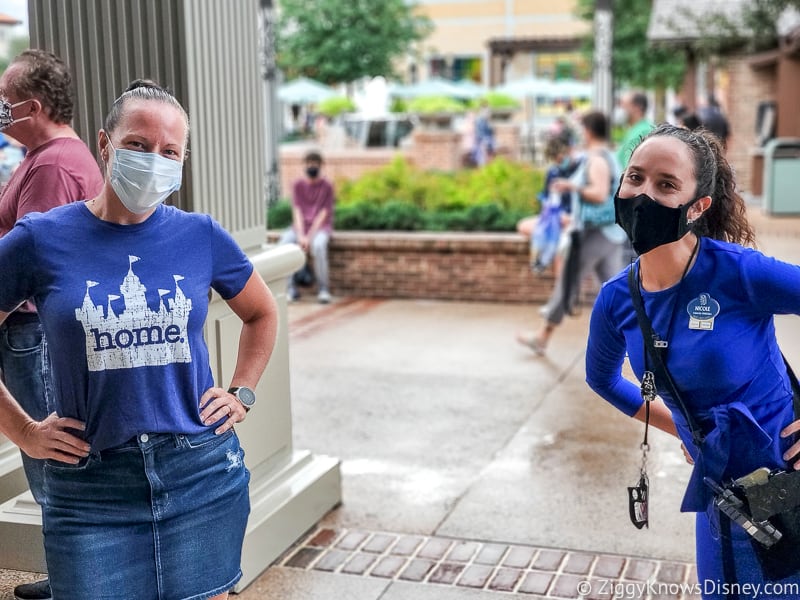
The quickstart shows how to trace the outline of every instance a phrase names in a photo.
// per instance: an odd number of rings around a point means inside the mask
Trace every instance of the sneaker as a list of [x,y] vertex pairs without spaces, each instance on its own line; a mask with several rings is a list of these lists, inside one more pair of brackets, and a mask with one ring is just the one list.
[[287,301],[291,303],[296,302],[300,299],[300,294],[296,288],[288,288],[286,293],[287,297]]
[[545,354],[546,344],[534,334],[530,333],[523,333],[519,332],[516,336],[517,341],[531,350],[538,356],[542,356]]
[[317,298],[319,303],[323,304],[327,304],[331,302],[331,296],[327,289],[323,289],[319,291]]
[[48,578],[37,582],[22,584],[14,588],[14,598],[17,600],[52,600],[52,594]]

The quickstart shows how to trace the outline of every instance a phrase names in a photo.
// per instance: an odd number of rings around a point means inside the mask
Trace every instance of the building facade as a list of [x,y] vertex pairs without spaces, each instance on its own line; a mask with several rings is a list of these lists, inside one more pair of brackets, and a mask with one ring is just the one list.
[[418,10],[430,18],[434,25],[434,32],[415,49],[415,56],[409,57],[407,65],[407,78],[411,80],[439,76],[454,80],[469,79],[489,86],[528,76],[587,79],[591,77],[591,67],[580,53],[581,39],[589,32],[589,24],[576,15],[577,0],[417,0]]
[[[764,145],[771,137],[800,139],[800,114],[797,110],[797,98],[800,91],[800,13],[785,10],[775,25],[779,38],[775,48],[755,54],[736,49],[708,60],[701,59],[695,52],[695,46],[706,33],[699,24],[718,21],[720,12],[731,22],[745,23],[743,15],[750,0],[730,0],[723,2],[712,0],[655,0],[647,36],[652,43],[668,45],[687,55],[687,72],[679,94],[688,110],[695,110],[698,99],[712,94],[718,100],[730,123],[727,158],[735,170],[739,190],[757,198],[763,193]],[[766,108],[772,116],[767,132],[762,120]]]

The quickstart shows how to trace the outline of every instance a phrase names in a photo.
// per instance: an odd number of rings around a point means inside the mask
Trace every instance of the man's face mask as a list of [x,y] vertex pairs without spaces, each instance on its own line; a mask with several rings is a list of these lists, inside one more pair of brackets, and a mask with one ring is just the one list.
[[114,151],[110,183],[123,205],[130,211],[137,214],[143,214],[158,206],[173,192],[180,188],[182,177],[182,162],[164,157],[158,154],[114,148],[109,138],[109,145]]
[[626,233],[634,249],[638,255],[642,255],[657,247],[677,241],[692,229],[692,225],[688,221],[687,214],[689,209],[699,198],[695,199],[684,205],[674,208],[660,204],[644,193],[631,198],[620,198],[618,190],[614,197],[615,206],[616,222]]
[[626,110],[620,105],[616,105],[612,112],[612,116],[611,120],[613,125],[618,126],[622,126],[627,125],[628,121],[628,115]]
[[0,96],[0,131],[4,130],[13,124],[15,124],[30,119],[30,116],[20,118],[15,120],[12,115],[13,109],[32,100],[25,100],[12,104],[4,97]]

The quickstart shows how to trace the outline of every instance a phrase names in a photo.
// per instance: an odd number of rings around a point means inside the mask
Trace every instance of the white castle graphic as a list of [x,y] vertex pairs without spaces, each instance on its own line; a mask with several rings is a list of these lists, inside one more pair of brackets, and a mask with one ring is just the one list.
[[183,294],[178,282],[185,278],[179,275],[173,275],[175,284],[174,297],[167,299],[168,308],[163,298],[173,290],[159,289],[160,305],[158,311],[153,311],[148,307],[145,294],[146,290],[137,275],[133,274],[133,263],[139,261],[139,257],[129,255],[129,270],[120,287],[121,296],[124,300],[125,308],[118,316],[111,307],[112,301],[119,299],[119,295],[108,295],[106,311],[102,305],[94,305],[90,295],[90,289],[99,283],[87,280],[86,293],[81,307],[75,310],[77,320],[81,322],[86,336],[86,353],[89,371],[97,371],[145,366],[157,366],[192,361],[188,340],[187,325],[193,302]]

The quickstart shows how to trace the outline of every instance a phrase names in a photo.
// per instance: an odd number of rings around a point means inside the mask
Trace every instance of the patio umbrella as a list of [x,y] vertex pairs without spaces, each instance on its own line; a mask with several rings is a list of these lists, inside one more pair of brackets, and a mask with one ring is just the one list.
[[452,83],[461,90],[462,97],[460,98],[469,99],[479,98],[487,93],[487,88],[478,84],[471,80],[463,79]]
[[580,98],[591,98],[593,89],[591,83],[573,79],[551,80],[540,79],[535,77],[526,77],[521,79],[511,81],[496,87],[494,91],[520,98],[527,97],[533,97],[544,100],[562,100]]
[[587,99],[592,97],[593,88],[592,83],[571,79],[563,79],[551,82],[549,90],[550,98],[555,99]]
[[547,99],[550,98],[551,88],[554,82],[534,77],[526,77],[505,83],[493,88],[495,92],[518,98],[534,97]]
[[467,91],[453,82],[440,78],[435,77],[414,84],[394,86],[390,89],[390,95],[403,98],[414,98],[424,96],[441,96],[466,99],[471,97]]
[[309,78],[301,77],[280,86],[277,93],[279,99],[288,104],[314,104],[331,97],[335,96],[336,92],[328,86]]

